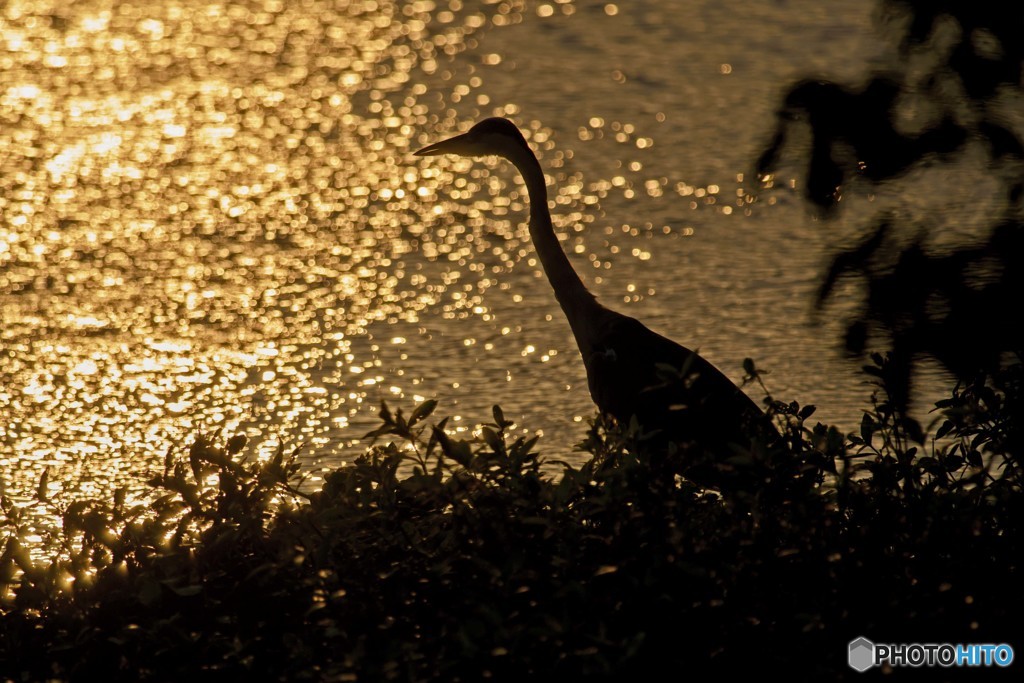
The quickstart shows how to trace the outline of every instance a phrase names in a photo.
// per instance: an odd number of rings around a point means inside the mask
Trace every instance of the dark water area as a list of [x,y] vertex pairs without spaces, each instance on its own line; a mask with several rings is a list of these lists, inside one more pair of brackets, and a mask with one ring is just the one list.
[[[361,451],[381,400],[406,409],[429,397],[464,431],[487,419],[495,402],[527,432],[540,433],[543,453],[571,460],[594,410],[573,338],[536,261],[526,228],[526,194],[505,162],[413,157],[410,152],[492,115],[509,116],[523,128],[550,178],[551,212],[573,264],[603,303],[700,352],[736,381],[745,357],[755,358],[776,397],[818,405],[818,419],[854,429],[872,391],[841,349],[842,324],[855,305],[854,291],[841,291],[819,312],[813,297],[831,252],[859,237],[875,215],[894,209],[911,216],[949,209],[987,211],[983,164],[951,174],[920,172],[896,190],[850,191],[845,216],[825,227],[800,199],[797,166],[765,189],[752,174],[786,85],[809,74],[855,82],[886,52],[866,3],[742,2],[281,2],[211,3],[186,0],[164,4],[24,1],[4,4],[0,58],[0,461],[8,494],[26,504],[46,468],[53,495],[98,495],[120,485],[136,488],[142,475],[198,430],[248,433],[263,458],[281,441],[302,446],[310,467],[335,465]],[[944,383],[935,369],[923,373],[915,410],[923,420]]]

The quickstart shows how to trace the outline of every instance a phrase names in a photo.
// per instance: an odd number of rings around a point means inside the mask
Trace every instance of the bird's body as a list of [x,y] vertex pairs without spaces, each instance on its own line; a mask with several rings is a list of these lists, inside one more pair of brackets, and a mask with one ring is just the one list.
[[573,332],[586,369],[590,394],[601,412],[626,427],[634,422],[658,444],[673,443],[699,446],[703,452],[726,456],[730,443],[749,448],[752,439],[765,436],[772,429],[762,411],[742,390],[699,354],[648,329],[635,319],[602,306],[589,292],[571,266],[554,233],[547,204],[546,181],[538,161],[515,125],[505,119],[493,118],[478,123],[469,132],[419,150],[416,155],[455,154],[466,156],[500,155],[513,163],[522,175],[527,187],[530,203],[530,234],[543,268]]

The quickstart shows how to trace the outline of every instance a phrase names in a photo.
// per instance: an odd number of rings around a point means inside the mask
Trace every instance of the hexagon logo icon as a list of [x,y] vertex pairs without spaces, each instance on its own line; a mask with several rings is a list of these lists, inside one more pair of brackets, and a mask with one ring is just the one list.
[[874,663],[874,644],[862,636],[849,643],[848,650],[848,663],[850,667],[859,672],[863,672],[872,667]]

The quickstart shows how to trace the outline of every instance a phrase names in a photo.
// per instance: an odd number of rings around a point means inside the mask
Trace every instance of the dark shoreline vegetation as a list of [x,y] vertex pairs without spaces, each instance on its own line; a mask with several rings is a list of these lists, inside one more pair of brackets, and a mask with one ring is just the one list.
[[[423,403],[408,415],[383,407],[377,437],[389,442],[327,475],[321,491],[302,492],[295,452],[260,462],[246,458],[244,438],[197,437],[192,445],[169,450],[164,469],[151,478],[153,505],[127,506],[123,496],[52,507],[63,519],[59,557],[35,560],[18,539],[25,532],[16,508],[4,499],[0,677],[11,680],[517,680],[559,676],[569,680],[638,680],[777,671],[795,678],[856,678],[845,662],[847,642],[862,635],[876,642],[1010,643],[1021,656],[1021,510],[1022,370],[1017,362],[988,382],[962,384],[936,408],[939,445],[917,443],[920,430],[888,401],[886,360],[877,355],[870,372],[879,386],[858,433],[845,436],[810,419],[814,407],[765,401],[784,431],[784,446],[737,452],[725,468],[721,495],[698,488],[683,477],[659,477],[642,448],[597,422],[581,445],[593,458],[554,477],[544,474],[534,441],[510,437],[500,408],[475,440],[446,435],[445,420],[426,426],[436,402]],[[955,669],[916,669],[931,678],[952,676]]]

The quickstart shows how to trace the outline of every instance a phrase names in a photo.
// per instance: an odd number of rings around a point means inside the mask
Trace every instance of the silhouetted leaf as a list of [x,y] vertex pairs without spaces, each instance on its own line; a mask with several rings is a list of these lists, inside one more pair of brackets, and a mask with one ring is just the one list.
[[36,498],[38,501],[45,502],[48,497],[48,493],[49,473],[50,469],[48,465],[43,471],[40,477],[36,490]]
[[502,439],[495,431],[488,427],[481,427],[481,436],[484,442],[496,453],[504,452],[504,444]]
[[440,445],[445,455],[450,458],[463,467],[469,468],[472,461],[472,450],[469,444],[464,441],[450,438],[443,430],[435,426],[431,431]]
[[390,425],[394,425],[394,419],[391,412],[386,404],[386,402],[382,400],[380,410],[378,414],[380,419],[385,423]]
[[495,425],[500,429],[504,429],[514,424],[515,423],[506,419],[502,410],[499,405],[496,404],[492,406],[492,415]]
[[226,444],[226,452],[232,455],[239,453],[245,446],[248,440],[247,434],[239,433],[231,437]]
[[[445,417],[434,427],[431,430],[425,450],[426,456],[430,456],[433,452],[438,442],[437,436],[438,432],[443,434],[449,418]],[[441,463],[439,461],[438,466],[440,467]]]
[[865,444],[870,444],[875,425],[874,421],[869,414],[865,413],[861,419],[860,434],[861,438]]
[[973,467],[979,468],[983,466],[983,460],[981,454],[978,450],[973,449],[968,451],[965,456],[969,464]]
[[409,426],[413,426],[420,421],[430,416],[434,411],[438,404],[437,400],[430,399],[419,404],[413,411],[409,418],[408,422]]

